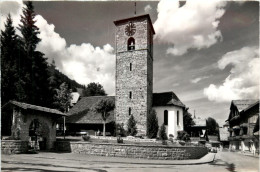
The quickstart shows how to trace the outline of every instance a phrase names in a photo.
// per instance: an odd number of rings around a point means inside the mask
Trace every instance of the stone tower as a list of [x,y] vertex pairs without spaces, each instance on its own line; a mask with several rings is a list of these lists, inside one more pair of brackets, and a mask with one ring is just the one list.
[[127,121],[132,114],[137,122],[137,126],[138,134],[146,135],[147,125],[147,117],[152,107],[153,79],[153,35],[155,34],[153,26],[150,18],[148,14],[146,15],[142,15],[115,21],[113,22],[116,26],[116,85],[115,108],[115,116],[117,124],[124,124],[124,128],[127,129]]

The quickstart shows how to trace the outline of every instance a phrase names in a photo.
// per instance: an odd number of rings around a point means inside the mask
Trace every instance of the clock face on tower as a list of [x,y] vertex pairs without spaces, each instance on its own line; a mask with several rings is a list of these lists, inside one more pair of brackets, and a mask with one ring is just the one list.
[[135,24],[134,24],[131,22],[130,21],[128,25],[126,25],[125,30],[125,32],[127,36],[131,36],[135,34],[136,30],[136,28]]

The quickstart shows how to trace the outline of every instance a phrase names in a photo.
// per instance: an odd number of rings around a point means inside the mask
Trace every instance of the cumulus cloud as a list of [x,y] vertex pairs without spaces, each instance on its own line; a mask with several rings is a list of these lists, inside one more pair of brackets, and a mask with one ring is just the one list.
[[151,5],[147,4],[149,5],[146,5],[144,9],[145,13],[150,13],[152,9]]
[[100,83],[108,94],[113,95],[114,93],[114,87],[115,83],[114,79],[115,59],[114,50],[112,46],[108,44],[104,45],[102,48],[98,47],[95,47],[89,43],[82,43],[81,45],[77,45],[73,44],[68,46],[66,44],[66,40],[59,35],[59,34],[55,32],[55,26],[52,24],[48,24],[46,20],[41,16],[37,14],[36,19],[37,20],[36,24],[39,28],[41,32],[39,36],[42,40],[39,44],[37,48],[44,53],[49,60],[54,59],[58,68],[65,74],[71,78],[82,84],[86,85],[91,82],[96,82]]
[[[53,59],[54,59],[59,70],[71,78],[82,84],[86,85],[91,82],[97,82],[101,84],[109,95],[113,95],[115,90],[114,91],[115,79],[115,59],[114,50],[111,45],[107,44],[102,47],[95,47],[89,43],[83,43],[80,45],[71,44],[73,45],[67,45],[65,38],[62,38],[59,34],[55,32],[55,27],[53,24],[49,24],[41,15],[36,15],[35,19],[36,21],[36,25],[40,30],[39,38],[41,38],[41,42],[37,45],[37,50],[43,52],[48,59],[49,63]],[[5,14],[8,14],[10,11],[14,22],[14,26],[18,26],[18,25],[22,11],[22,1],[14,1],[9,2],[5,1],[0,3],[0,9],[4,8]],[[3,20],[1,15],[1,21],[4,21],[7,16],[3,14]],[[4,28],[3,22],[1,22],[1,29]]]
[[168,54],[178,55],[182,55],[186,53],[190,48],[200,49],[209,47],[222,39],[222,34],[218,28],[219,20],[223,15],[225,11],[224,8],[227,2],[219,1],[201,1],[187,0],[185,4],[180,8],[179,1],[165,0],[161,0],[158,5],[157,12],[158,10],[158,17],[154,24],[156,34],[155,39],[158,39],[160,41],[172,44],[173,46],[168,48],[167,51]]
[[20,15],[22,12],[23,3],[22,0],[18,0],[16,1],[0,1],[0,10],[1,16],[0,21],[0,29],[3,30],[4,30],[4,23],[5,25],[7,14],[8,16],[9,12],[13,20],[13,25],[17,27],[20,22]]
[[209,76],[205,76],[201,77],[198,77],[189,81],[192,83],[197,83],[202,80],[205,79],[209,78]]
[[206,88],[204,89],[204,93],[208,98],[209,100],[219,102],[223,102],[232,100],[237,99],[259,99],[259,79],[260,75],[259,72],[260,66],[259,53],[258,47],[244,47],[244,48],[230,52],[226,53],[218,62],[218,68],[222,70],[226,68],[227,66],[232,65],[229,76],[227,77],[222,85],[218,86],[211,84]]

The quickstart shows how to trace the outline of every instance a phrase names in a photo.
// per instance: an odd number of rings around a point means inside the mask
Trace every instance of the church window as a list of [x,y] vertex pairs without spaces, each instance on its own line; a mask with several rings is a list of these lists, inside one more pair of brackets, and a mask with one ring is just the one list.
[[164,113],[164,125],[168,125],[168,110],[165,110]]
[[129,107],[129,117],[131,114],[131,107]]
[[132,99],[132,92],[130,90],[129,94],[129,98]]
[[132,63],[130,63],[130,71],[132,71]]
[[127,48],[128,51],[135,50],[135,39],[132,37],[131,37],[128,39]]
[[179,111],[177,111],[177,125],[179,125]]

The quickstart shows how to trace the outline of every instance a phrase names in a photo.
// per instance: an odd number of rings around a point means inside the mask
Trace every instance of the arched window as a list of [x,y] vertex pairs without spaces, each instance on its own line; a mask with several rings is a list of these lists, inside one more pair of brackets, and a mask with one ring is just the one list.
[[168,125],[168,110],[165,110],[164,113],[164,125]]
[[129,117],[131,114],[131,107],[129,107]]
[[135,39],[132,37],[131,36],[128,40],[127,44],[127,48],[128,52],[130,50],[135,50]]
[[179,125],[179,111],[177,111],[177,125]]

